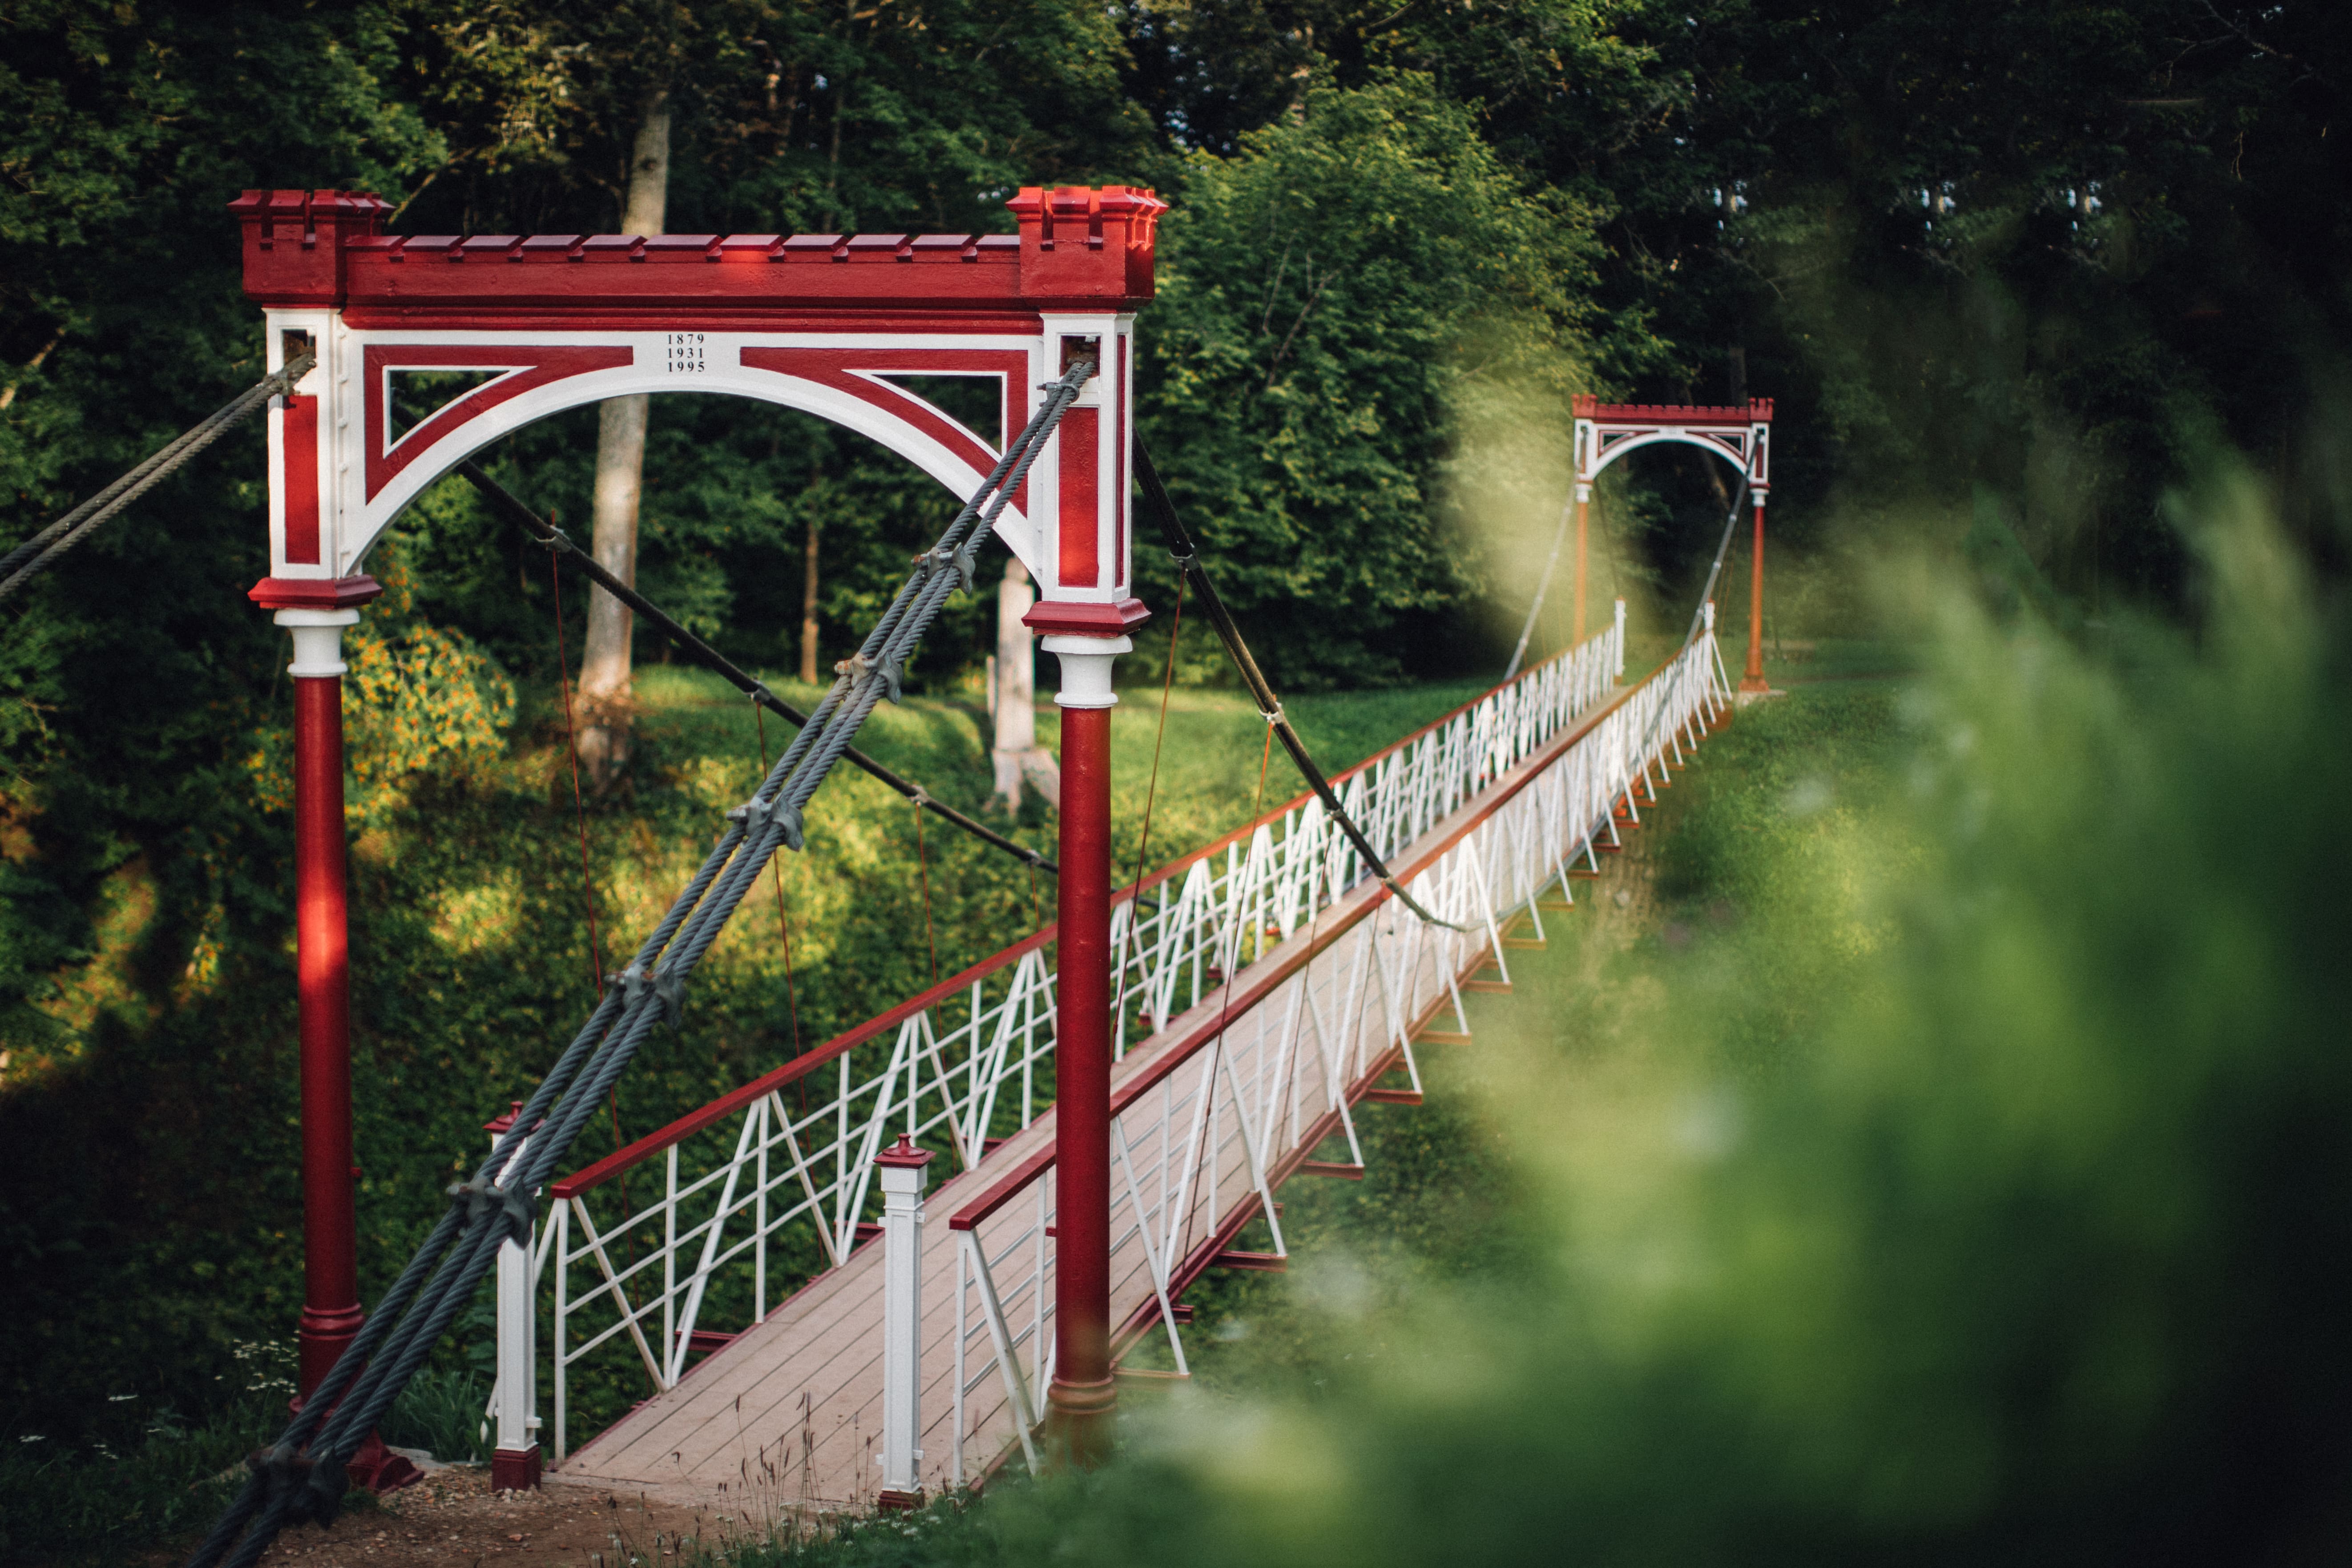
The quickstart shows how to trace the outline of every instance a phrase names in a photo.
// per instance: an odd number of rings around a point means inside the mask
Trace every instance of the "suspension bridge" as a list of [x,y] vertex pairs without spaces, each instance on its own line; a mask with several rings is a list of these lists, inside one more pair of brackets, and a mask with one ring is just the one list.
[[[1576,484],[1552,555],[1576,526],[1572,644],[1492,690],[1332,781],[1318,770],[1254,660],[1133,430],[1133,326],[1151,295],[1155,195],[1118,186],[1021,191],[1014,235],[393,236],[381,201],[347,192],[249,192],[237,200],[247,293],[264,308],[267,379],[0,562],[3,599],[242,417],[268,406],[270,573],[251,592],[294,642],[297,942],[303,1094],[306,1281],[299,1411],[191,1563],[251,1564],[288,1521],[333,1518],[349,1479],[382,1489],[403,1479],[373,1429],[485,1277],[498,1279],[495,1487],[559,1479],[710,1501],[901,1506],[1017,1465],[1098,1456],[1120,1378],[1187,1376],[1184,1293],[1210,1268],[1284,1268],[1279,1189],[1293,1177],[1361,1177],[1357,1105],[1421,1102],[1418,1044],[1466,1041],[1465,989],[1507,989],[1514,932],[1563,909],[1734,700],[1716,645],[1712,593],[1742,506],[1755,506],[1747,693],[1760,689],[1761,543],[1771,408],[1576,405]],[[373,1312],[362,1311],[353,1249],[340,638],[380,589],[361,569],[371,546],[428,484],[449,473],[798,732],[528,1099],[488,1125],[494,1146]],[[471,454],[536,418],[604,398],[665,391],[719,392],[798,407],[871,437],[966,499],[812,713],[785,705],[488,479]],[[693,971],[774,855],[824,829],[814,794],[845,759],[952,825],[1056,875],[1055,919],[995,955],[596,1163],[567,1166],[571,1146],[655,1026],[688,1025]],[[1311,786],[1300,798],[1118,890],[1108,857],[1111,666],[1150,614],[1132,594],[1130,498],[1138,491],[1261,711]],[[978,552],[1000,540],[1038,587],[1023,623],[1060,662],[1058,856],[1046,861],[870,760],[850,743],[949,596],[975,584]],[[1695,446],[1734,466],[1741,485],[1689,632],[1671,657],[1628,681],[1625,618],[1584,635],[1585,549],[1592,480],[1619,456],[1663,441]],[[920,395],[919,377],[965,377],[993,392],[993,428],[971,429]],[[615,1387],[651,1391],[610,1422]]]
[[[503,1321],[551,1324],[552,1346],[513,1345],[504,1373],[521,1381],[543,1360],[553,1374],[551,1448],[560,1476],[702,1501],[747,1489],[794,1502],[872,1503],[881,1492],[970,1485],[1007,1457],[1034,1465],[1052,1366],[1062,1152],[1045,1087],[1056,1081],[1051,926],[551,1187],[551,1210],[529,1256],[533,1310]],[[1418,1038],[1465,1039],[1462,988],[1507,988],[1507,931],[1591,871],[1726,708],[1711,634],[1634,686],[1622,688],[1622,623],[1418,732],[1339,780],[1347,812],[1445,925],[1416,919],[1370,874],[1312,794],[1152,874],[1115,901],[1109,1289],[1114,1358],[1156,1334],[1184,1376],[1183,1290],[1210,1268],[1282,1268],[1286,1255],[1276,1195],[1291,1176],[1361,1176],[1352,1108],[1366,1100],[1419,1103]],[[658,1392],[573,1449],[572,1369],[619,1348]],[[923,1202],[929,1221],[864,1223],[894,1143],[931,1151],[950,1173]],[[887,1322],[897,1292],[908,1326],[913,1418],[895,1456]],[[772,1256],[816,1251],[824,1266],[797,1291],[775,1291]],[[652,1166],[653,1192],[620,1201],[619,1177]],[[1271,1249],[1235,1247],[1251,1221],[1265,1225]],[[646,1238],[625,1262],[616,1237]]]

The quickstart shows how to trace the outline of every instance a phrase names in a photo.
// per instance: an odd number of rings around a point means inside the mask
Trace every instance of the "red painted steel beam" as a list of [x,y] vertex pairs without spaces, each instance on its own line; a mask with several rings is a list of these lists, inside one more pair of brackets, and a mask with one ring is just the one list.
[[771,327],[778,311],[813,310],[837,328],[842,311],[947,312],[946,330],[999,330],[1009,321],[1035,331],[1037,310],[1132,310],[1151,299],[1156,218],[1166,207],[1149,189],[1118,186],[1025,188],[1008,203],[1019,226],[1017,234],[406,236],[378,233],[389,207],[372,194],[339,191],[249,190],[230,205],[241,222],[246,292],[276,307],[341,307],[383,324],[544,325],[560,316],[612,328],[621,317],[690,313],[705,328],[709,311],[745,310]]
[[1746,666],[1738,689],[1741,693],[1766,693],[1770,689],[1762,668],[1761,632],[1763,615],[1764,548],[1765,503],[1759,495],[1755,503],[1750,581],[1750,606]]
[[363,1321],[358,1295],[350,1047],[350,1007],[341,677],[295,678],[297,962],[299,1026],[305,1298],[298,1331],[299,1394],[308,1397],[355,1337]]
[[1089,1465],[1108,1452],[1108,1415],[1117,1404],[1109,1355],[1111,985],[1110,910],[1110,708],[1066,707],[1062,713],[1057,925],[1060,931],[1055,1057],[1055,1146],[1059,1154],[1055,1214],[1055,1370],[1046,1396],[1058,1436],[1075,1462]]
[[1752,399],[1744,405],[1689,405],[1632,404],[1601,404],[1594,395],[1580,395],[1572,400],[1572,417],[1607,422],[1691,426],[1738,426],[1772,421],[1774,403],[1770,398]]

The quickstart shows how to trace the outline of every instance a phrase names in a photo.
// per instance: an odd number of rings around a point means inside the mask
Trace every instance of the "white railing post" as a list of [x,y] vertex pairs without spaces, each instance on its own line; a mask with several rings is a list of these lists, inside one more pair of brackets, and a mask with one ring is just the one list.
[[877,1504],[887,1510],[920,1507],[921,1369],[920,1365],[922,1201],[931,1153],[917,1148],[902,1134],[895,1146],[875,1157],[884,1197],[885,1309],[883,1476]]
[[1621,597],[1614,600],[1613,639],[1613,678],[1622,680],[1625,668],[1626,601]]
[[[530,1248],[510,1237],[500,1244],[496,1261],[496,1381],[490,1400],[495,1435],[490,1479],[492,1491],[527,1491],[539,1487],[541,1468],[535,1396],[535,1321]],[[508,1112],[486,1124],[494,1151],[500,1137],[511,1129],[523,1106],[518,1100]],[[520,1142],[499,1179],[519,1167],[529,1138]]]

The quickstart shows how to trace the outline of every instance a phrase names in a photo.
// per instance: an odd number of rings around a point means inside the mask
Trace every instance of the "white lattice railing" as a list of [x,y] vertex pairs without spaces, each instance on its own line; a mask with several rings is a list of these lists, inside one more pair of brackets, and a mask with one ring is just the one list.
[[[1460,982],[1490,963],[1508,981],[1501,926],[1537,899],[1616,833],[1616,812],[1635,819],[1650,782],[1681,763],[1727,697],[1708,617],[1706,634],[1643,683],[1580,725],[1496,731],[1482,798],[1465,790],[1445,809],[1398,815],[1383,855],[1432,912],[1468,932],[1420,921],[1375,885],[1359,884],[1298,921],[1283,923],[1282,871],[1292,864],[1261,829],[1202,904],[1228,913],[1215,924],[1229,957],[1244,937],[1263,937],[1265,948],[1235,973],[1231,995],[1196,992],[1192,1014],[1155,1038],[1113,1092],[1113,1302],[1138,1302],[1114,1337],[1120,1347],[1160,1327],[1176,1374],[1186,1365],[1173,1300],[1213,1264],[1274,1267],[1286,1251],[1272,1192],[1297,1170],[1358,1175],[1363,1161],[1349,1108],[1365,1097],[1418,1101],[1421,1084],[1412,1040],[1434,1014],[1460,1009]],[[1014,1440],[1032,1463],[1051,1362],[1055,1165],[1050,1145],[960,1205],[949,1223],[955,1238],[952,1410],[936,1413],[923,1449],[940,1456],[937,1479],[953,1486],[970,1479],[975,1441],[984,1462]],[[1329,846],[1305,814],[1292,819],[1297,867],[1318,868]],[[1233,1239],[1256,1219],[1267,1225],[1272,1254],[1234,1253]],[[1315,1151],[1333,1137],[1345,1140],[1347,1161],[1316,1162]],[[1423,801],[1444,801],[1444,793],[1412,780]],[[1460,758],[1469,752],[1430,746],[1432,754]],[[1401,1070],[1404,1087],[1378,1087]]]
[[[995,1143],[1030,1125],[1051,1103],[1054,975],[1045,964],[1051,927],[553,1185],[529,1271],[533,1299],[551,1304],[555,1458],[566,1455],[572,1373],[588,1357],[619,1349],[657,1389],[674,1387],[695,1356],[730,1337],[703,1325],[762,1322],[782,1294],[840,1263],[875,1230],[874,1157],[899,1132],[948,1156],[947,1175],[974,1167]],[[1235,1018],[1250,1011],[1251,972],[1364,888],[1363,867],[1308,796],[1148,878],[1113,906],[1121,1058],[1238,973]],[[1337,779],[1345,804],[1385,858],[1392,858],[1610,700],[1622,666],[1622,611],[1611,629],[1431,725]],[[1712,636],[1613,705],[1607,719],[1543,772],[1577,781],[1543,835],[1556,875],[1577,850],[1571,816],[1589,839],[1649,752],[1670,745],[1660,677],[1680,693],[1698,648],[1712,661]],[[1524,876],[1472,875],[1457,858],[1416,871],[1462,922],[1481,928],[1476,942],[1411,923],[1412,963],[1378,943],[1350,954],[1356,978],[1319,1005],[1360,1014],[1365,985],[1383,986],[1383,1028],[1402,1018],[1427,987],[1408,975],[1497,942],[1498,921],[1536,891]],[[1169,1216],[1219,1192],[1213,1152],[1209,1182],[1169,1184],[1178,1145],[1137,1121],[1120,1132],[1139,1236],[1168,1234]],[[984,1378],[1020,1346],[1043,1346],[1046,1296],[1040,1294],[1025,1325],[1018,1289],[992,1315],[1009,1348],[974,1360]],[[1311,1058],[1346,1093],[1349,1087],[1337,1014],[1294,1068]],[[1242,1069],[1233,1093],[1265,1105],[1273,1058]],[[1221,1126],[1183,1085],[1170,1079],[1167,1114]],[[1149,1271],[1166,1287],[1183,1261],[1155,1246]],[[1244,1110],[1217,1110],[1259,1128],[1242,1142],[1262,1152],[1273,1125]],[[961,1476],[961,1440],[934,1449]],[[1045,1291],[1051,1258],[1043,1257],[1025,1289]],[[1202,1145],[1241,1158],[1231,1131]],[[1292,1094],[1283,1132],[1304,1129]],[[996,1268],[1010,1256],[991,1225]],[[1045,1255],[1043,1221],[1030,1237]],[[1327,951],[1337,925],[1314,939]]]

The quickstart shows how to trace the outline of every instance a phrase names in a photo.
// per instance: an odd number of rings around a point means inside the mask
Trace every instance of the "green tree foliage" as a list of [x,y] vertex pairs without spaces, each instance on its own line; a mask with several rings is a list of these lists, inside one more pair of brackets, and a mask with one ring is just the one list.
[[[1935,0],[1894,6],[1847,0],[1526,0],[1502,5],[1336,0],[1140,0],[1126,8],[1134,89],[1172,143],[1229,153],[1250,129],[1287,113],[1314,79],[1359,85],[1396,68],[1427,72],[1504,161],[1538,186],[1578,195],[1601,219],[1600,304],[1643,312],[1673,353],[1621,367],[1621,387],[1662,401],[1716,401],[1738,390],[1780,398],[1774,518],[1782,538],[1822,543],[1834,519],[1927,496],[1947,504],[1979,483],[2004,498],[2036,566],[2078,599],[2179,592],[2186,564],[2156,499],[2183,474],[2182,418],[2210,418],[2273,472],[2299,535],[2317,538],[2331,422],[2352,321],[2339,278],[2352,203],[2352,157],[2339,131],[2352,12],[2315,0],[2280,5],[2171,0],[2130,5]],[[1704,458],[1659,455],[1643,460],[1637,548],[1676,574],[1697,568],[1727,499]]]
[[[1465,382],[1538,380],[1558,401],[1582,358],[1598,255],[1592,213],[1569,197],[1528,192],[1479,137],[1471,115],[1421,77],[1404,76],[1358,89],[1313,89],[1286,121],[1249,135],[1232,160],[1196,155],[1186,171],[1181,222],[1171,222],[1145,357],[1149,378],[1144,428],[1167,462],[1178,503],[1192,514],[1234,608],[1265,641],[1278,678],[1292,684],[1393,679],[1428,656],[1408,650],[1435,629],[1478,576],[1473,537],[1442,529],[1432,494]],[[1157,551],[1147,559],[1171,598],[1173,581]]]
[[[2190,581],[2158,497],[2199,425],[2261,455],[2296,535],[2326,562],[2341,551],[2315,521],[2346,339],[2346,10],[2315,3],[1774,0],[1136,0],[1108,9],[1076,0],[632,0],[594,8],[544,0],[23,0],[0,10],[0,530],[20,539],[258,376],[257,332],[223,203],[247,186],[375,188],[408,231],[599,231],[614,226],[636,102],[667,83],[677,107],[671,222],[682,230],[991,229],[1017,184],[1133,179],[1167,190],[1162,296],[1142,321],[1150,437],[1255,639],[1286,684],[1381,680],[1472,663],[1481,596],[1524,603],[1512,563],[1457,524],[1466,410],[1523,401],[1539,424],[1572,385],[1673,399],[1745,390],[1781,398],[1774,527],[1822,542],[1839,518],[1923,492],[1976,522],[1971,556],[2042,607],[2121,583],[2162,596]],[[282,639],[242,596],[263,570],[260,436],[248,427],[9,605],[0,662],[0,1241],[13,1268],[0,1405],[63,1433],[136,1378],[198,1399],[236,1340],[278,1331],[294,1299],[292,1000]],[[553,598],[545,557],[448,484],[419,501],[373,565],[399,589],[354,644],[354,873],[371,1271],[398,1252],[437,1178],[400,1152],[470,1150],[488,1098],[526,1079],[582,1002],[591,963],[569,879]],[[776,410],[682,396],[655,408],[641,566],[645,586],[746,663],[787,661],[809,526],[822,538],[824,644],[845,645],[954,500],[859,438]],[[810,1016],[840,1022],[917,973],[890,849],[877,835],[836,864],[843,920]],[[656,881],[751,751],[720,767],[656,735],[598,835]],[[1633,537],[1626,574],[1672,582],[1710,544],[1719,474],[1649,460],[1608,510]],[[721,1041],[656,1052],[632,1127],[782,1049],[771,975],[751,971],[711,1005]],[[509,485],[571,526],[586,520],[590,415],[521,432],[486,458]],[[990,641],[985,600],[957,605],[925,648],[918,676],[948,690]],[[957,906],[992,932],[1011,893],[974,872]],[[1147,598],[1173,596],[1158,552],[1143,549]]]

